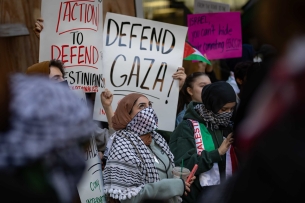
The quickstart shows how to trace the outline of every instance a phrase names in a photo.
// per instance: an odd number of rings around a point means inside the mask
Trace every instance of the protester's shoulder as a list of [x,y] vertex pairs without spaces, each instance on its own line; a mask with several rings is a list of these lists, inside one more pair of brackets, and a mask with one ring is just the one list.
[[197,112],[195,111],[194,106],[200,103],[194,102],[192,100],[192,103],[191,101],[187,107],[186,111],[183,118],[185,120],[187,119],[198,120],[200,121],[201,119]]
[[172,132],[168,131],[160,130],[156,130],[156,132],[164,138],[167,143],[169,143],[170,137],[170,136]]
[[177,117],[178,119],[178,117],[181,118],[181,121],[184,115],[185,115],[186,109],[187,108],[184,109],[178,113]]
[[111,149],[114,150],[121,150],[122,148],[127,149],[133,148],[131,147],[133,146],[131,140],[129,139],[125,136],[117,132],[116,132],[113,142]]
[[191,136],[192,136],[192,129],[191,122],[188,120],[182,120],[181,122],[176,128],[171,135],[170,142],[174,141],[179,138],[187,138]]
[[176,128],[178,126],[183,119],[184,116],[186,111],[186,108],[185,108],[177,114],[176,119]]

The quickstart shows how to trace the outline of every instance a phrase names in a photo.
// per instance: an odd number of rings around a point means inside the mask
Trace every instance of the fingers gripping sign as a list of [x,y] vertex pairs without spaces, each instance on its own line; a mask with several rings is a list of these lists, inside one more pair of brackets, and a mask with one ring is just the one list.
[[185,71],[184,67],[179,67],[177,71],[177,72],[174,73],[172,77],[174,78],[172,79],[176,79],[179,80],[179,89],[180,91],[184,83],[187,76],[185,73]]
[[38,39],[39,37],[40,39],[40,34],[44,27],[43,24],[44,20],[42,18],[38,18],[35,23],[35,27],[33,29],[34,32]]

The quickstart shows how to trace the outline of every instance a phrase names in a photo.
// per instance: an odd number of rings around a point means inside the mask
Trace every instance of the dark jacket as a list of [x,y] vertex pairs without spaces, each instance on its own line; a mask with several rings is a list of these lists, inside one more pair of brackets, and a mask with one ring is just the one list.
[[201,123],[205,124],[204,120],[200,117],[198,113],[194,110],[194,106],[199,103],[191,102],[188,106],[183,120],[177,127],[171,135],[170,139],[169,146],[175,158],[174,159],[176,166],[180,166],[183,158],[184,166],[190,170],[191,170],[195,164],[198,164],[198,168],[195,174],[196,178],[194,182],[191,186],[191,192],[187,196],[183,196],[183,202],[191,203],[195,203],[199,195],[202,190],[202,188],[199,182],[199,176],[200,174],[209,170],[212,168],[214,163],[218,163],[219,166],[221,182],[225,179],[225,155],[220,157],[218,149],[223,140],[224,133],[228,133],[223,130],[212,130],[208,128],[213,140],[216,149],[208,152],[204,150],[199,157],[197,153],[195,141],[194,136],[194,132],[192,124],[188,119],[196,120]]

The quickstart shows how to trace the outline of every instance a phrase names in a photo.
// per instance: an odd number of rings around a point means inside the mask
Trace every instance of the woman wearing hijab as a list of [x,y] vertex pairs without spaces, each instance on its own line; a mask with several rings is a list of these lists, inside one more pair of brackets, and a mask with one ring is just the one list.
[[175,163],[178,164],[184,161],[184,166],[190,170],[191,170],[195,164],[198,164],[198,168],[194,176],[199,176],[191,187],[191,191],[187,196],[183,196],[183,202],[192,203],[196,202],[198,196],[210,188],[220,184],[227,177],[231,175],[236,166],[235,154],[231,145],[233,141],[232,134],[232,125],[230,121],[236,102],[236,96],[234,90],[231,85],[223,81],[219,81],[205,86],[202,90],[202,96],[201,94],[202,103],[192,101],[188,106],[183,121],[180,123],[172,134],[169,145],[171,150],[175,157]]
[[181,179],[173,179],[172,170],[174,166],[174,158],[164,138],[156,132],[158,119],[148,99],[144,96],[140,94],[133,93],[126,96],[119,102],[115,115],[112,119],[113,127],[117,132],[112,136],[113,141],[111,146],[107,145],[109,150],[107,162],[104,171],[104,183],[105,193],[111,197],[124,203],[135,203],[140,202],[145,199],[152,198],[163,200],[174,203],[179,201],[179,196],[183,195],[185,191],[189,192],[190,184]]

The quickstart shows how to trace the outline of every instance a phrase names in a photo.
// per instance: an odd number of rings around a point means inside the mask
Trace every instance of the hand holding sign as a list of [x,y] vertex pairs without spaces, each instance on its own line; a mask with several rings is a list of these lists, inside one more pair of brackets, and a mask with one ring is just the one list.
[[174,73],[172,77],[174,78],[172,79],[176,79],[179,80],[179,89],[180,91],[184,83],[187,76],[185,73],[185,71],[184,67],[179,67],[177,71],[177,72]]
[[41,18],[39,18],[36,20],[35,27],[33,30],[35,34],[37,37],[38,38],[40,38],[40,34],[43,29],[43,24],[44,20]]

